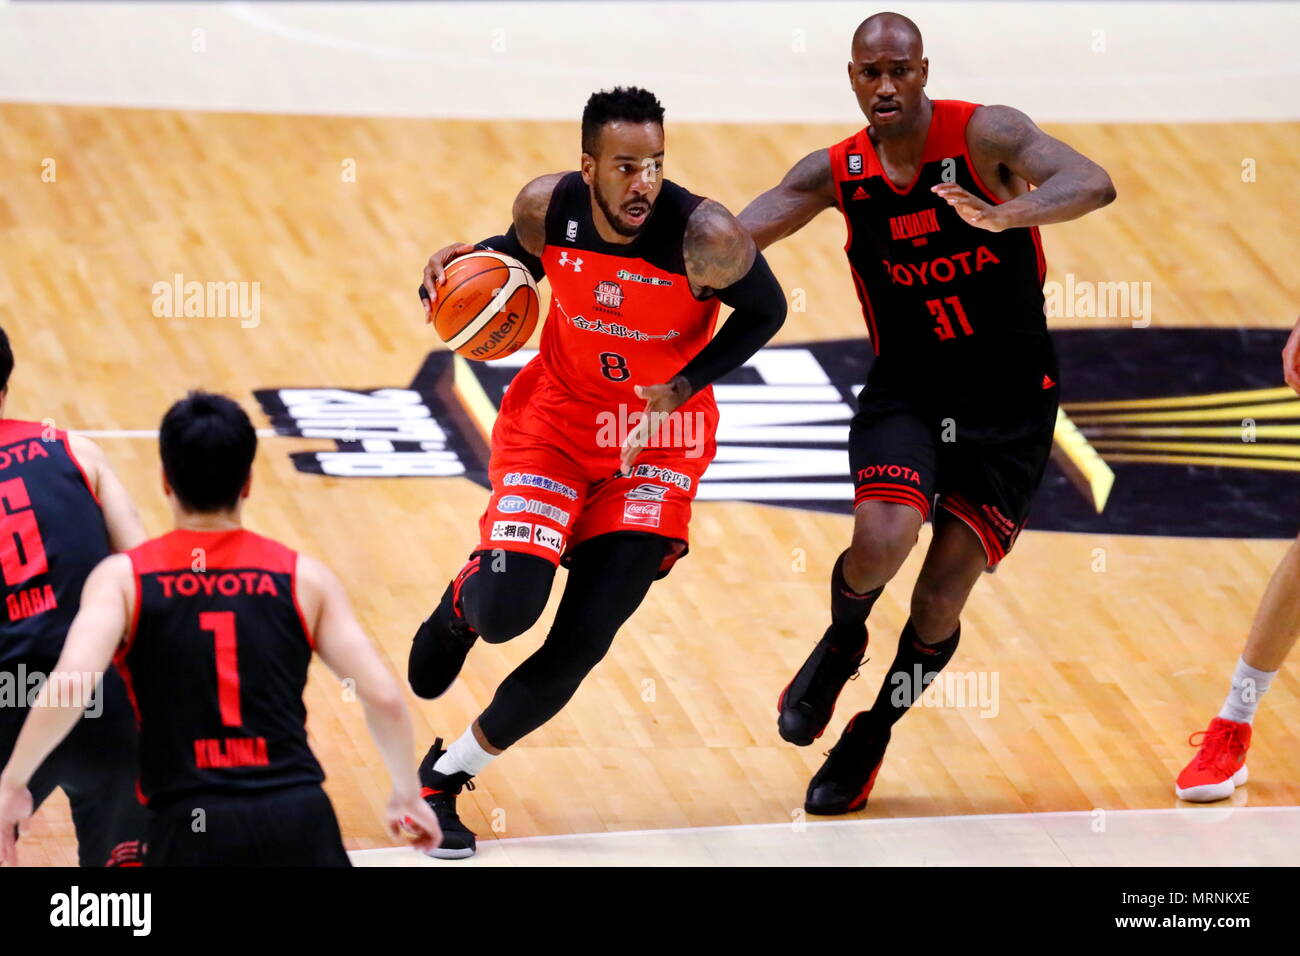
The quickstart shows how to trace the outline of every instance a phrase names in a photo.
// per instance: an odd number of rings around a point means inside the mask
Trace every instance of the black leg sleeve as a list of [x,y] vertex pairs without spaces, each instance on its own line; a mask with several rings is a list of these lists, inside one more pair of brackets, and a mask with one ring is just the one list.
[[574,551],[565,590],[553,624],[542,646],[505,679],[477,723],[491,745],[503,750],[548,721],[565,706],[589,671],[605,656],[618,630],[642,602],[657,574],[668,542],[655,534],[617,533],[591,539]]

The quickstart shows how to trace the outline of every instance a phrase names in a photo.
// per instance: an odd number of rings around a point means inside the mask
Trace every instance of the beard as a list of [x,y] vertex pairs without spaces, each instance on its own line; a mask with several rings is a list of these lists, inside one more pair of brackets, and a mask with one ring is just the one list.
[[653,210],[653,204],[650,205],[650,210],[647,214],[645,219],[640,226],[628,226],[620,220],[601,192],[599,186],[594,183],[592,192],[596,202],[612,229],[620,235],[631,238],[637,236],[642,231],[649,220],[650,214]]

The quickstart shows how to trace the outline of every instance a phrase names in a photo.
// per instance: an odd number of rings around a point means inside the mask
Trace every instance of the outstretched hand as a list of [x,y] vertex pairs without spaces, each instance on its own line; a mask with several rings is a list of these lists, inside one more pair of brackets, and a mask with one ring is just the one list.
[[994,232],[999,232],[1008,227],[1002,222],[998,211],[999,207],[988,203],[978,198],[955,183],[940,183],[930,189],[950,204],[963,220],[973,226]]

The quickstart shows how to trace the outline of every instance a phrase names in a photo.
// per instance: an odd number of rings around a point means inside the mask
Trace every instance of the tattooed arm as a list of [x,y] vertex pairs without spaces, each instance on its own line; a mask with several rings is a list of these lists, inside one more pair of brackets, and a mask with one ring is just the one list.
[[[1080,217],[1113,201],[1117,194],[1106,170],[1068,145],[1042,132],[1024,113],[1006,106],[981,106],[972,115],[966,131],[970,155],[982,180],[1006,201],[1000,205],[989,204],[953,183],[942,183],[931,189],[945,199],[967,223],[993,231],[1063,222]],[[1038,187],[1030,191],[1016,183],[1017,178]]]
[[734,310],[712,338],[668,383],[636,386],[636,395],[647,400],[645,428],[639,426],[629,435],[622,452],[622,471],[629,474],[635,459],[648,440],[649,424],[655,416],[669,413],[717,379],[742,365],[780,329],[787,310],[783,291],[748,232],[721,204],[705,199],[693,213],[687,225],[683,251],[690,290],[699,298],[714,296]]
[[740,214],[739,221],[750,233],[760,250],[799,230],[825,209],[835,205],[834,183],[831,171],[828,149],[821,149],[809,154],[795,164],[778,185],[758,196]]

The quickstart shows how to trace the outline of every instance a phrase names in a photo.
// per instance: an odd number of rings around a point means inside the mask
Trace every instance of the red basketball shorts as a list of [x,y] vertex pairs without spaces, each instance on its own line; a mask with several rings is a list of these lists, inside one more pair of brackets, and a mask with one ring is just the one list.
[[668,541],[660,577],[688,550],[688,533],[692,502],[704,472],[716,452],[717,410],[710,389],[688,401],[661,426],[656,441],[641,452],[629,476],[619,475],[621,442],[643,407],[605,408],[580,402],[550,379],[539,357],[524,367],[509,384],[492,432],[489,471],[492,495],[480,522],[480,551],[498,549],[535,555],[565,565],[574,548],[595,536],[617,532],[643,532],[661,536]]

